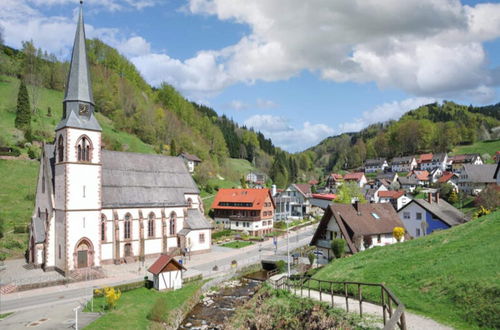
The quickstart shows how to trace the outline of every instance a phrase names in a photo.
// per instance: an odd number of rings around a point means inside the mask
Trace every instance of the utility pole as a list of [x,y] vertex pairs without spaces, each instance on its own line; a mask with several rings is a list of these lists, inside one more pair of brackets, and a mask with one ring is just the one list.
[[72,310],[76,311],[75,312],[75,330],[78,330],[78,309],[82,306],[78,306]]

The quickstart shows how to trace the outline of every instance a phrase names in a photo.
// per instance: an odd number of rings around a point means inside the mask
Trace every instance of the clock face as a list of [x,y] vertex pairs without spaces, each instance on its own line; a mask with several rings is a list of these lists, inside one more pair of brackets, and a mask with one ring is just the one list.
[[89,106],[86,104],[80,104],[79,107],[79,114],[82,115],[87,115],[89,111]]

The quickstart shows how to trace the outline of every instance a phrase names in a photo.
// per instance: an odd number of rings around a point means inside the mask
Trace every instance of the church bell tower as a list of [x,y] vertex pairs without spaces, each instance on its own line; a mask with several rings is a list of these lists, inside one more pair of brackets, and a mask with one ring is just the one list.
[[56,268],[65,274],[79,268],[100,267],[99,228],[101,213],[101,128],[94,114],[94,103],[90,75],[89,65],[87,60],[82,2],[80,2],[80,9],[63,104],[63,117],[56,127],[55,148],[55,195],[56,225],[55,250]]

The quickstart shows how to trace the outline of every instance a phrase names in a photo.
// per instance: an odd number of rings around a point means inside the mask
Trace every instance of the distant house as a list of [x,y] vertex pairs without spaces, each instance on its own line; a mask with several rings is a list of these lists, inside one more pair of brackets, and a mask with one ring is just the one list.
[[183,159],[187,166],[190,173],[193,173],[196,166],[200,164],[201,162],[201,158],[200,160],[197,156],[184,152],[180,154],[179,157]]
[[392,172],[409,172],[416,168],[418,164],[416,159],[415,156],[407,156],[405,157],[397,157],[393,158],[391,164],[391,168]]
[[417,184],[417,185],[424,186],[428,186],[430,180],[429,176],[429,172],[425,170],[414,170],[408,174],[408,178],[410,178],[416,180]]
[[222,224],[225,228],[240,231],[247,231],[250,235],[259,236],[269,233],[273,230],[273,221],[275,209],[275,205],[269,189],[219,189],[212,206],[216,223]]
[[464,214],[444,200],[440,199],[438,194],[428,194],[428,199],[414,199],[405,206],[401,208],[398,212],[399,217],[404,224],[405,228],[409,235],[416,238],[417,237],[424,236],[432,233],[433,231],[446,229],[464,223],[469,220]]
[[452,171],[456,173],[460,173],[462,169],[465,164],[478,165],[482,165],[483,161],[480,155],[478,154],[462,154],[460,155],[456,155],[451,157],[452,161]]
[[436,183],[441,176],[442,176],[444,171],[440,168],[434,168],[434,169],[430,171],[429,175],[429,179],[431,183]]
[[381,171],[383,172],[388,166],[388,164],[386,160],[382,158],[377,158],[379,159],[369,159],[364,162],[365,173],[372,173],[376,172]]
[[419,186],[419,182],[416,178],[412,177],[399,177],[398,180],[399,183],[401,188],[408,192],[414,192],[417,186]]
[[275,219],[278,221],[288,219],[299,219],[309,214],[311,206],[310,199],[312,198],[311,185],[307,184],[293,184],[275,197],[276,211],[276,215]]
[[392,184],[397,182],[399,177],[399,175],[398,174],[393,172],[394,173],[378,173],[376,177],[376,184],[379,185],[383,184],[384,185],[388,184],[389,185],[385,187],[389,187]]
[[338,187],[343,183],[343,177],[341,174],[333,173],[329,175],[326,181],[326,188],[328,188],[330,190],[334,190]]
[[465,164],[462,169],[460,173],[458,183],[458,187],[461,192],[472,195],[476,195],[480,192],[489,184],[496,183],[494,176],[497,166],[496,164],[487,164],[479,165]]
[[382,246],[395,243],[397,242],[392,233],[395,227],[404,227],[392,205],[376,203],[370,204],[337,204],[333,203],[327,208],[318,226],[310,244],[327,254],[330,259],[333,256],[331,248],[331,241],[336,238],[341,238],[345,240],[347,244],[347,251],[351,253],[355,253],[374,246]]
[[163,254],[149,267],[148,272],[153,273],[153,287],[158,290],[173,289],[178,289],[182,288],[182,271],[187,269],[170,255]]
[[388,190],[387,186],[382,185],[378,185],[374,184],[370,185],[366,184],[362,189],[362,192],[366,200],[367,201],[371,203],[378,203],[379,201],[379,196],[380,192],[384,192]]
[[433,157],[433,155],[432,153],[428,153],[426,154],[421,154],[417,160],[418,165],[417,168],[421,170],[428,170],[430,169]]
[[389,203],[393,206],[395,210],[399,210],[400,209],[411,201],[411,199],[404,194],[407,193],[403,190],[399,190],[397,191],[381,191],[379,194],[379,202],[382,203]]
[[[445,171],[447,167],[448,161],[448,157],[446,153],[438,153],[436,154],[425,154],[425,157],[423,159],[420,164],[420,170],[426,170],[430,172],[431,171],[435,169],[441,169],[441,171]],[[431,155],[431,156],[429,160],[429,155]],[[421,157],[424,156],[424,155],[421,155]]]
[[367,182],[367,180],[363,172],[356,172],[354,173],[349,173],[344,175],[343,178],[345,182],[352,182],[356,183],[361,189]]
[[452,172],[446,171],[448,172],[444,172],[443,175],[436,181],[440,184],[447,184],[445,183],[451,184],[454,188],[455,191],[458,192],[458,180],[459,176],[456,174]]
[[267,179],[267,175],[262,173],[251,172],[247,174],[246,178],[246,182],[247,182],[255,186],[259,186],[263,187],[264,186]]
[[324,210],[337,198],[337,195],[333,194],[312,194],[312,198],[310,200],[311,206],[319,207],[320,208]]

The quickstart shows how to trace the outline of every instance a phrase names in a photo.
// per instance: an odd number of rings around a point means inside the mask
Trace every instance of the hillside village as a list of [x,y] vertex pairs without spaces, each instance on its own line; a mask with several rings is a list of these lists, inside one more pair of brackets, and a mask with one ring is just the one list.
[[[500,328],[498,268],[498,227],[500,216],[500,104],[479,107],[463,106],[449,101],[428,104],[407,112],[400,119],[371,125],[358,132],[329,137],[305,151],[293,153],[282,150],[261,132],[237,123],[207,106],[187,100],[170,85],[150,86],[131,62],[98,39],[85,39],[84,6],[81,1],[69,64],[44,54],[29,41],[19,50],[0,44],[0,171],[5,187],[0,195],[0,327],[7,329],[26,327],[109,329],[239,329],[360,328],[403,329]],[[105,90],[107,85],[116,86],[116,93]],[[29,66],[34,60],[38,69]]]

